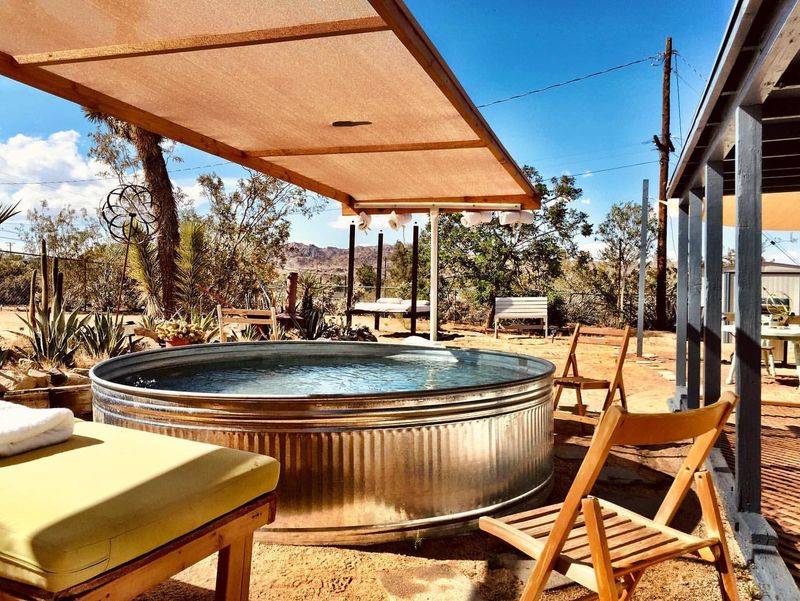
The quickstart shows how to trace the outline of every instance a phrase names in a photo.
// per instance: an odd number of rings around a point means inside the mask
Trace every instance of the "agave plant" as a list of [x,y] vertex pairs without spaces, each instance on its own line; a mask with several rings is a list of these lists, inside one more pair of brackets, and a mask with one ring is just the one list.
[[128,346],[124,325],[109,312],[105,313],[94,313],[93,318],[93,324],[84,326],[80,333],[80,338],[88,352],[95,357],[111,358],[123,354]]
[[311,308],[304,313],[302,319],[297,319],[293,314],[292,319],[301,339],[308,340],[316,340],[322,337],[329,328],[329,324],[325,321],[325,313],[321,309]]
[[20,317],[26,325],[29,332],[22,334],[30,341],[32,348],[32,359],[40,364],[57,365],[69,365],[82,340],[82,332],[91,315],[87,315],[81,318],[77,311],[71,312],[66,311],[61,303],[54,303],[47,311],[42,306],[36,310],[32,320]]

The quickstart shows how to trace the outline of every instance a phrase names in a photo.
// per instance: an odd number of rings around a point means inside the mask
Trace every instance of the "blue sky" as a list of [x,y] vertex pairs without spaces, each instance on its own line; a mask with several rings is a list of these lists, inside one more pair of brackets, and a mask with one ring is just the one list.
[[[673,134],[679,150],[681,133],[687,132],[707,76],[714,61],[732,6],[732,0],[674,0],[670,2],[574,1],[570,2],[534,1],[479,2],[467,0],[406,0],[410,8],[477,105],[663,52],[665,36],[671,35],[680,57],[677,62],[679,79],[673,78]],[[651,196],[657,189],[658,173],[657,156],[650,138],[660,132],[661,66],[649,61],[619,71],[518,100],[485,108],[483,114],[518,163],[534,165],[545,175],[593,173],[577,177],[585,197],[576,207],[586,211],[593,223],[599,224],[613,203],[641,199],[642,178],[650,178]],[[110,186],[108,182],[38,186],[8,186],[1,182],[92,179],[95,167],[85,159],[90,128],[77,106],[0,77],[0,199],[24,198],[26,205],[48,197],[55,206],[68,202],[94,208]],[[334,226],[339,206],[331,202],[327,211],[310,220],[298,219],[293,223],[292,239],[321,245],[346,246],[347,232]],[[174,182],[191,191],[197,174],[206,171],[192,168],[222,162],[219,158],[182,146],[177,150],[184,163],[175,167],[191,170],[173,173]],[[235,165],[214,166],[216,173],[233,181],[242,171]],[[13,243],[14,230],[7,225],[0,229],[0,244]],[[375,230],[368,235],[359,234],[358,244],[374,244]],[[605,171],[601,170],[648,161],[648,165]],[[586,248],[593,249],[596,243],[587,239]]]

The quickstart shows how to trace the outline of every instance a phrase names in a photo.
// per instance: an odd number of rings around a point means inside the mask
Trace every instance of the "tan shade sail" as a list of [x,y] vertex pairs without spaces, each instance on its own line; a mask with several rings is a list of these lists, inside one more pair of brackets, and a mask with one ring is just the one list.
[[[796,192],[766,193],[762,195],[762,229],[767,230],[790,231],[800,231],[800,193]],[[736,227],[736,203],[734,195],[723,196],[723,226]]]
[[0,74],[129,121],[166,136],[339,200],[348,214],[358,209],[379,213],[382,204],[423,209],[441,201],[474,205],[539,208],[538,195],[507,153],[405,6],[397,0],[138,0],[6,0],[0,3]]

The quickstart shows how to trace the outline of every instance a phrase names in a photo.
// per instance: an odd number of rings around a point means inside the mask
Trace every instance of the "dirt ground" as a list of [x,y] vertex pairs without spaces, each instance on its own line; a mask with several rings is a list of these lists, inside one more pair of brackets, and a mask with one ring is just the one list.
[[[470,535],[358,548],[283,546],[254,543],[251,599],[263,600],[340,599],[347,601],[420,600],[455,601],[497,601],[517,599],[533,563],[504,543],[480,532]],[[684,447],[675,446],[649,451],[626,448],[616,453],[603,471],[595,491],[597,495],[652,516],[680,460]],[[629,353],[624,372],[629,408],[634,411],[666,411],[666,400],[674,390],[675,335],[648,331],[644,343],[644,356],[641,360]],[[695,559],[680,559],[648,570],[633,598],[640,601],[676,599],[721,599],[713,568]],[[498,340],[475,329],[446,327],[446,345],[508,351],[550,359],[560,369],[566,357],[568,338],[544,339],[540,337],[503,334]],[[140,601],[213,599],[216,558],[206,559],[140,597]],[[557,423],[556,480],[550,503],[562,500],[583,457],[588,440],[573,424]],[[617,349],[591,344],[579,352],[578,361],[581,374],[610,374]],[[765,379],[764,397],[797,400],[797,375],[792,367],[779,369],[777,379]],[[691,494],[680,513],[676,525],[685,531],[702,532],[698,500]],[[742,599],[758,598],[758,591],[742,561],[735,543],[728,537],[734,550]],[[556,586],[545,594],[547,601],[565,601],[580,598],[588,592],[576,585]],[[407,324],[398,319],[383,319],[380,340],[394,343],[402,339]],[[20,323],[9,311],[0,311],[0,333],[8,338]],[[600,407],[604,394],[590,391],[584,398],[591,410]],[[561,408],[574,407],[574,395],[564,392]],[[371,324],[371,319],[361,317],[360,322]],[[421,322],[422,336],[428,323]]]

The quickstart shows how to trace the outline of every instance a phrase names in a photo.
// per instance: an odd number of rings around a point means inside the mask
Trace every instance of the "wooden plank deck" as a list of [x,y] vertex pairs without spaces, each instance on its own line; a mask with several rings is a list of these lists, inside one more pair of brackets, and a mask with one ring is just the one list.
[[[762,408],[762,513],[779,536],[778,550],[795,580],[800,586],[800,403],[795,407],[769,405],[765,403]],[[720,440],[721,450],[732,472],[735,470],[734,457],[735,429],[733,423],[728,423]]]

